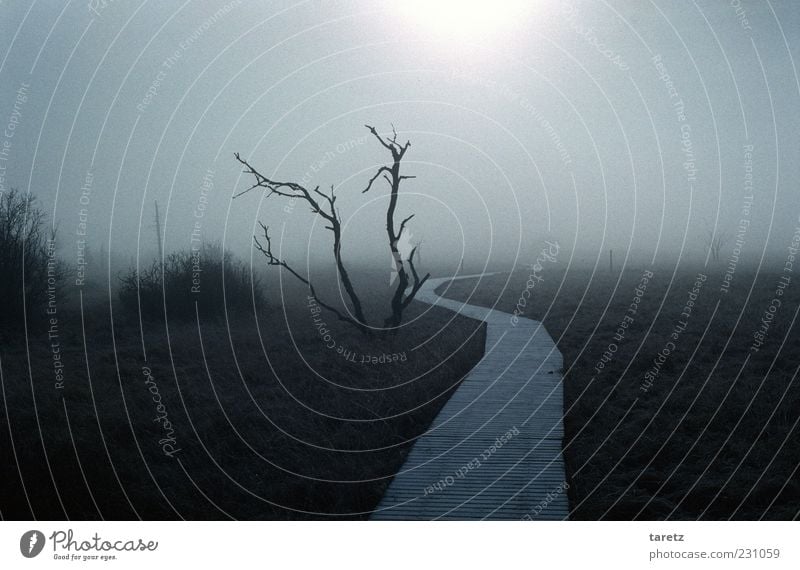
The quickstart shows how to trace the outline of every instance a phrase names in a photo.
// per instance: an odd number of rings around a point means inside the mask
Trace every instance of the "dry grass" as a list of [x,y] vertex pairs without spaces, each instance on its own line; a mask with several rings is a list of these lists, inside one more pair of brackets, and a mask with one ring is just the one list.
[[[721,274],[710,271],[687,325],[650,389],[642,391],[644,377],[667,342],[682,312],[697,272],[656,269],[637,312],[622,341],[615,342],[614,335],[630,304],[644,268],[627,271],[620,277],[579,271],[559,272],[549,266],[543,272],[544,281],[536,285],[525,315],[543,321],[565,357],[565,459],[569,476],[572,517],[576,519],[793,519],[800,508],[800,431],[797,426],[800,395],[796,375],[800,361],[800,334],[793,320],[800,304],[800,290],[795,283],[786,290],[766,342],[757,353],[750,351],[753,335],[772,299],[779,273],[763,272],[757,276],[739,267],[732,291],[720,294]],[[455,283],[446,296],[513,312],[529,274],[524,272],[485,278],[476,290],[474,281]],[[594,368],[611,342],[619,346],[611,361],[597,374]]]
[[[483,354],[483,326],[445,311],[414,309],[409,315],[420,319],[393,338],[366,338],[324,315],[337,344],[363,354],[406,353],[406,361],[384,364],[350,362],[324,345],[303,303],[290,304],[291,337],[282,310],[266,311],[258,317],[238,315],[233,321],[183,322],[146,324],[144,335],[147,359],[143,358],[138,320],[116,314],[112,330],[108,312],[98,304],[85,312],[88,363],[84,351],[79,312],[63,310],[59,315],[60,344],[65,373],[64,390],[55,390],[50,343],[44,329],[30,330],[29,341],[5,342],[0,350],[3,378],[2,425],[6,426],[0,444],[5,475],[0,510],[3,518],[20,519],[106,518],[203,519],[365,518],[377,503],[394,473],[400,468],[414,438],[423,433],[462,378]],[[141,368],[149,366],[181,451],[167,458],[158,441],[166,435]]]

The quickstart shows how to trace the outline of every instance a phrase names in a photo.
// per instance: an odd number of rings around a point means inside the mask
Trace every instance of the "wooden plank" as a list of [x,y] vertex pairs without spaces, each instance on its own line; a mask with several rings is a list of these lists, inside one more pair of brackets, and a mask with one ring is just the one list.
[[569,517],[562,452],[563,418],[562,356],[541,322],[520,317],[514,324],[509,314],[440,297],[434,291],[449,278],[428,279],[415,299],[487,322],[485,355],[467,376],[433,422],[428,432],[416,441],[403,467],[394,478],[372,518],[376,520],[517,520],[522,519],[563,520]]

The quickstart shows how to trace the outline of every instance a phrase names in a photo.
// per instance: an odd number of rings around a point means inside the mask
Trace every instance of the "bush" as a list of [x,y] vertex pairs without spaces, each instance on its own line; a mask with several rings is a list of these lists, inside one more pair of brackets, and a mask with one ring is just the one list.
[[0,325],[3,330],[16,330],[23,327],[26,314],[28,320],[45,315],[48,306],[55,310],[55,303],[62,288],[66,267],[55,257],[55,230],[47,231],[45,213],[37,207],[35,198],[31,195],[24,195],[14,188],[7,192],[0,194],[0,298],[4,306],[0,312]]
[[205,244],[197,249],[177,252],[167,255],[163,263],[157,259],[148,267],[139,271],[132,269],[120,277],[121,285],[119,296],[123,311],[129,314],[140,314],[147,319],[160,319],[165,315],[171,319],[194,319],[197,311],[202,318],[216,318],[224,316],[226,312],[252,312],[254,302],[257,309],[263,307],[265,302],[260,279],[253,276],[248,266],[217,244]]

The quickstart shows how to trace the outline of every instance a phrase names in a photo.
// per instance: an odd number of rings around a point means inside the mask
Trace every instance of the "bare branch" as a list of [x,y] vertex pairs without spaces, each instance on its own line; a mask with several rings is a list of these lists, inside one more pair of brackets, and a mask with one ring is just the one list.
[[266,258],[268,264],[282,267],[300,281],[308,286],[310,294],[319,305],[330,311],[340,320],[348,323],[358,328],[363,332],[368,333],[369,329],[362,323],[344,314],[334,307],[320,299],[313,285],[310,280],[297,272],[288,263],[274,255],[271,248],[271,240],[268,229],[263,223],[259,222],[264,234],[264,246],[259,242],[258,238],[254,236],[254,241],[256,249],[262,253]]
[[413,300],[420,289],[430,276],[428,272],[421,280],[414,263],[414,256],[418,247],[414,247],[409,255],[408,262],[414,281],[411,292],[407,295],[403,301],[403,308],[407,307]]
[[[333,185],[328,195],[321,191],[318,186],[309,190],[302,185],[294,182],[283,182],[271,180],[259,172],[236,152],[235,157],[245,168],[245,172],[254,176],[256,182],[253,187],[261,187],[268,191],[268,196],[274,194],[293,199],[300,199],[306,202],[313,213],[319,215],[328,223],[323,226],[333,233],[333,252],[340,280],[349,297],[353,307],[354,319],[344,316],[330,306],[319,301],[320,305],[335,312],[339,318],[356,325],[365,334],[369,333],[360,300],[351,281],[341,256],[342,242],[340,215],[335,206],[336,197]],[[299,274],[282,260],[272,254],[268,234],[265,229],[265,245],[256,240],[256,246],[267,258],[269,264],[282,266],[308,285],[313,289],[308,280]],[[327,203],[327,209],[323,208]]]
[[254,236],[254,245],[267,259],[268,265],[282,265],[282,262],[277,257],[273,255],[271,248],[271,239],[269,235],[269,229],[263,223],[259,222],[264,234],[265,246],[261,244],[256,236]]
[[[415,214],[412,214],[402,220],[396,237],[397,237],[398,240],[402,235],[406,225],[408,221],[409,221],[413,218]],[[416,251],[416,246],[412,251],[412,255],[413,255],[413,251]]]
[[411,270],[415,283],[419,282],[418,274],[414,265],[414,261],[413,261],[415,253],[417,249],[416,245],[412,250],[407,261]]
[[259,185],[258,184],[254,184],[254,185],[234,195],[233,198],[235,199],[247,193],[255,188],[259,187]]
[[[328,222],[322,225],[333,233],[333,253],[340,281],[347,293],[353,310],[353,317],[349,317],[318,298],[309,279],[299,273],[272,252],[270,238],[267,228],[262,224],[263,236],[261,240],[254,238],[255,247],[265,256],[268,264],[282,267],[308,286],[319,305],[333,312],[342,320],[355,325],[363,332],[369,332],[360,301],[342,259],[342,219],[336,204],[335,188],[331,186],[328,194],[320,190],[319,186],[309,189],[298,183],[272,180],[259,172],[237,153],[235,157],[245,168],[244,172],[254,177],[255,182],[252,186],[236,195],[238,197],[256,188],[263,188],[270,196],[275,195],[305,201],[312,211]],[[379,167],[370,178],[362,193],[369,192],[380,177],[390,186],[389,201],[386,211],[386,230],[389,240],[389,247],[395,262],[398,278],[391,300],[391,315],[384,320],[385,327],[394,331],[402,323],[403,312],[430,275],[420,278],[414,263],[417,246],[413,249],[407,260],[403,259],[398,247],[398,241],[415,214],[405,217],[398,226],[395,218],[401,182],[416,177],[401,174],[401,161],[410,147],[410,140],[401,145],[396,127],[392,123],[390,136],[382,136],[373,126],[364,125],[381,145],[391,153],[391,161]]]
[[235,153],[236,160],[246,167],[245,173],[253,175],[257,182],[251,187],[235,196],[235,198],[255,188],[260,187],[269,191],[269,195],[275,194],[283,197],[301,199],[307,202],[311,208],[312,212],[318,214],[327,220],[333,222],[334,214],[325,212],[321,207],[319,203],[312,195],[312,191],[320,195],[327,200],[330,199],[320,192],[318,187],[310,191],[301,185],[293,182],[283,182],[271,180],[259,172],[245,160],[241,158],[239,154]]
[[334,209],[335,209],[334,205],[336,198],[334,192],[334,186],[331,184],[330,195],[324,193],[319,190],[319,186],[313,189],[314,192],[324,199],[329,204],[330,210],[331,215],[336,216]]
[[[390,168],[386,166],[382,166],[369,181],[366,187],[361,193],[365,193],[370,190],[371,187],[374,182],[382,173],[391,172]],[[388,182],[388,177],[387,180]]]
[[406,296],[402,303],[404,309],[412,302],[419,291],[424,284],[430,276],[429,272],[420,280],[416,282],[412,288],[411,292]]
[[384,147],[394,154],[395,150],[393,146],[379,135],[377,131],[374,127],[369,125],[365,125]]
[[378,139],[381,144],[391,152],[395,163],[399,162],[410,146],[410,141],[408,141],[403,145],[397,142],[398,135],[396,129],[392,125],[393,134],[392,138],[387,140],[382,137],[373,126],[365,125],[376,138]]
[[[395,218],[401,182],[415,177],[400,174],[401,162],[406,152],[410,147],[410,141],[402,145],[398,142],[398,132],[392,124],[392,135],[387,140],[378,134],[375,128],[367,125],[369,130],[392,155],[392,164],[381,167],[369,183],[368,189],[377,177],[382,173],[390,188],[390,198],[386,213],[386,228],[390,251],[394,260],[398,278],[391,300],[391,313],[384,321],[384,325],[388,330],[396,331],[402,320],[404,310],[411,302],[416,294],[427,279],[428,275],[420,279],[413,261],[416,247],[412,250],[408,260],[404,260],[398,248],[398,242],[414,214],[410,215],[402,220],[398,227]],[[406,294],[412,277],[411,293]]]

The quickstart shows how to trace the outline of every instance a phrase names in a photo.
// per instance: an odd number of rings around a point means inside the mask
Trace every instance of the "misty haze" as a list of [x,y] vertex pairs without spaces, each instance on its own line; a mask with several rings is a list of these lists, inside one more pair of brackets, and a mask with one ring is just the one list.
[[799,9],[793,2],[479,1],[218,1],[147,3],[96,0],[77,2],[0,2],[0,364],[3,484],[0,517],[13,520],[395,519],[400,520],[795,520],[800,514],[800,330],[800,159]]

